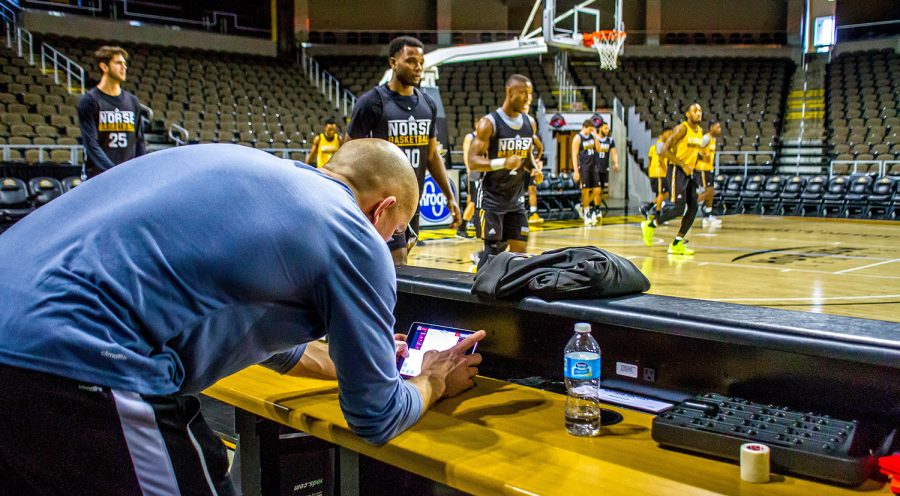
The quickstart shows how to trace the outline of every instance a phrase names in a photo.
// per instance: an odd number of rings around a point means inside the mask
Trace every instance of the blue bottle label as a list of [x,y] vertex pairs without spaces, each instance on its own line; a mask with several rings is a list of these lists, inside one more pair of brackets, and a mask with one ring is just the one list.
[[576,352],[565,355],[565,377],[571,379],[583,380],[600,379],[601,357],[595,353]]

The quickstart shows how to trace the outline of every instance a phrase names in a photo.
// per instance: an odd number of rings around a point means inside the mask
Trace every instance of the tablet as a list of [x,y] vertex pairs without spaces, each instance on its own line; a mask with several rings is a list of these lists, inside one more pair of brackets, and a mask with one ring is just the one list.
[[[433,350],[438,351],[443,351],[451,348],[476,331],[423,323],[413,322],[407,335],[408,357],[399,357],[397,362],[400,375],[405,378],[418,376],[421,372],[422,361],[425,352]],[[465,354],[473,354],[477,344],[470,349]]]

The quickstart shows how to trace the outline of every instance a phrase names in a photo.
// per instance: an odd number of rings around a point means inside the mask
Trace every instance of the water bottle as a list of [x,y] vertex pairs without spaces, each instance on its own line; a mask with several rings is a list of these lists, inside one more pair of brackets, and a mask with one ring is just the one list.
[[576,323],[575,328],[575,333],[566,345],[564,354],[565,368],[565,382],[567,390],[567,398],[565,414],[566,428],[570,434],[578,436],[595,436],[599,434],[601,411],[599,404],[599,395],[601,352],[599,345],[590,333],[591,327],[589,323]]

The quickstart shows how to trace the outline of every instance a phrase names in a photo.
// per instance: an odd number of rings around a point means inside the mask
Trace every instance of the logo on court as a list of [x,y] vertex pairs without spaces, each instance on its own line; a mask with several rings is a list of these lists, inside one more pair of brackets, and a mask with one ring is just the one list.
[[[441,223],[450,220],[451,213],[447,205],[447,201],[440,188],[433,177],[429,176],[425,178],[423,190],[420,200],[420,212],[422,217],[426,220],[433,223]],[[455,188],[451,182],[451,188],[456,195]]]

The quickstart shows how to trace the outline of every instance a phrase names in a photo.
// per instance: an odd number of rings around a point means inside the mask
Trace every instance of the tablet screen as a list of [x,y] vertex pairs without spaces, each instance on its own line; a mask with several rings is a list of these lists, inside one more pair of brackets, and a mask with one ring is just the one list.
[[[407,378],[416,376],[420,374],[424,353],[431,350],[443,351],[453,347],[475,331],[421,323],[413,323],[407,336],[407,340],[409,356],[405,358],[401,357],[398,360],[398,365],[401,376]],[[474,350],[474,346],[466,353],[471,354]]]

